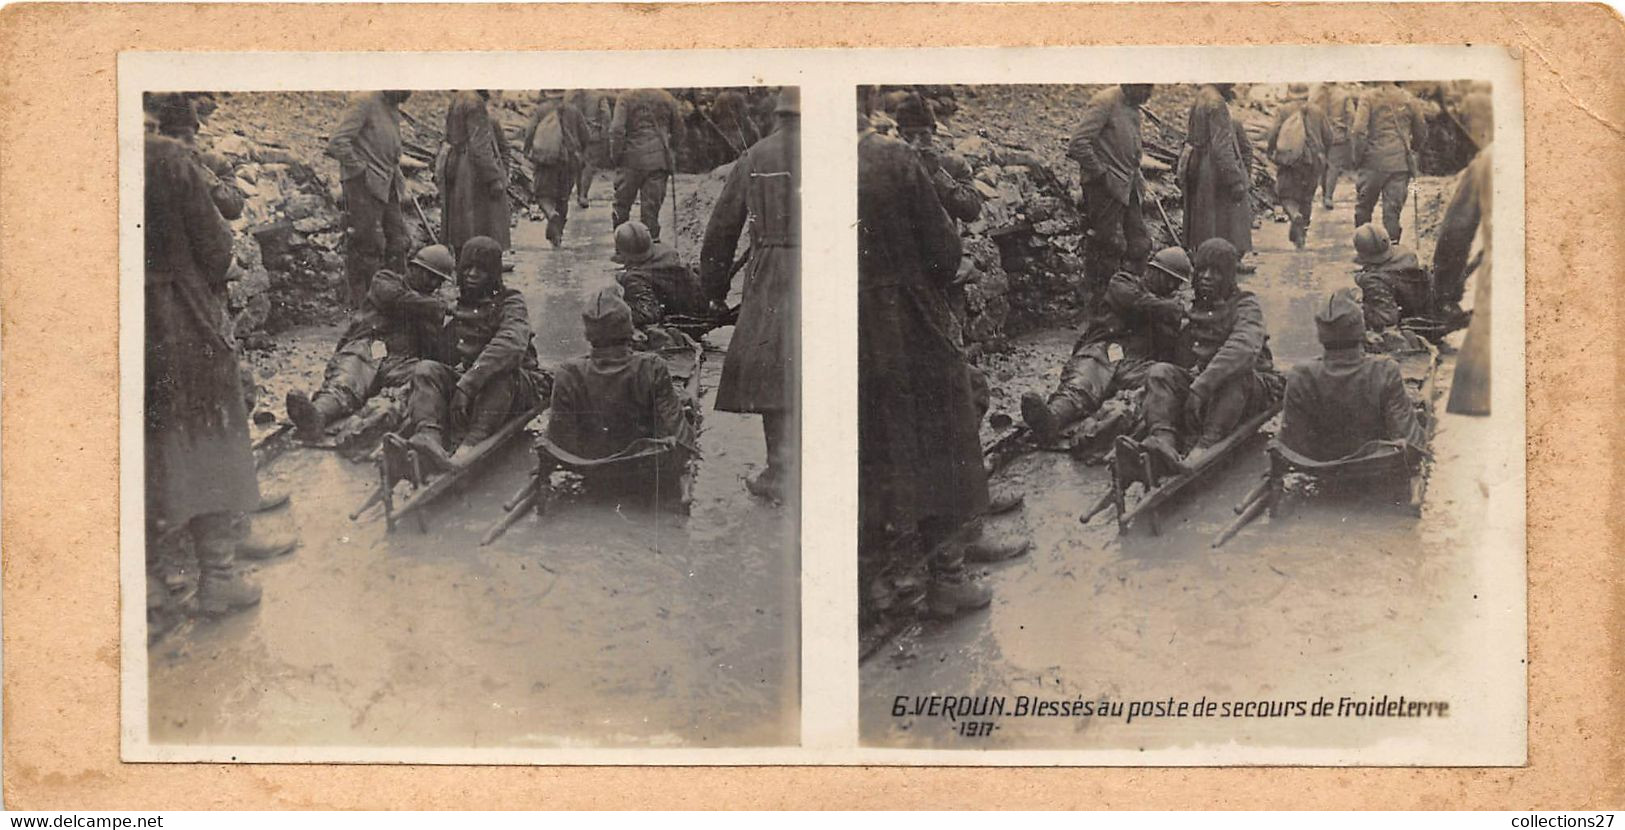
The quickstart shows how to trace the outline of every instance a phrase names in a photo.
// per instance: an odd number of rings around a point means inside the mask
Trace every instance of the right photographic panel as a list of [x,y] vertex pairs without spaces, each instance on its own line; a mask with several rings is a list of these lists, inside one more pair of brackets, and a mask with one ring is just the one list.
[[1443,75],[1431,80],[1332,80],[1271,74],[1269,82],[859,86],[858,91],[859,656],[861,741],[865,747],[954,750],[1101,750],[1100,756],[1055,755],[1056,763],[1523,763],[1525,708],[1521,212],[1494,274],[1517,307],[1503,317],[1513,359],[1490,371],[1493,197],[1521,200],[1522,182],[1496,178],[1522,158],[1498,158],[1494,137],[1514,127],[1521,156],[1521,112],[1499,113],[1493,77]]

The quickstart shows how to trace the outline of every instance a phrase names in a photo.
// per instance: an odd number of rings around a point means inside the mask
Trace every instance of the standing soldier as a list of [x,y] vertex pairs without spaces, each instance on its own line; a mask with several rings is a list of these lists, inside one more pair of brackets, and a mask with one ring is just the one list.
[[260,500],[236,355],[221,328],[225,318],[226,274],[233,257],[230,231],[213,203],[201,170],[184,144],[149,133],[145,138],[145,469],[146,509],[150,532],[184,527],[190,532],[200,562],[199,604],[204,615],[219,615],[257,604],[261,589],[237,572],[238,515],[257,508]]
[[799,392],[798,313],[800,271],[799,250],[799,88],[787,87],[779,92],[774,132],[747,150],[734,165],[706,227],[701,256],[702,285],[713,306],[723,310],[731,281],[735,248],[748,218],[750,226],[750,249],[739,319],[730,342],[716,401],[717,410],[761,413],[767,453],[767,466],[746,484],[754,495],[781,502],[795,484],[799,437],[796,419]]
[[578,208],[587,208],[590,189],[598,171],[609,166],[608,133],[612,115],[612,103],[608,95],[598,90],[578,90],[571,92],[566,98],[585,118],[588,130],[587,146],[583,156],[583,162],[579,172],[576,187]]
[[1153,84],[1123,84],[1105,88],[1092,97],[1068,146],[1067,155],[1079,164],[1088,241],[1088,270],[1096,290],[1103,288],[1115,272],[1143,273],[1151,242],[1142,211],[1144,180],[1141,170],[1141,108],[1150,98]]
[[506,139],[500,127],[491,120],[487,106],[489,90],[459,90],[454,96],[447,111],[445,137],[448,145],[440,178],[444,217],[444,241],[456,254],[468,239],[483,236],[493,240],[504,250],[510,247],[509,206],[506,190],[508,181]]
[[400,273],[405,267],[405,255],[410,246],[401,203],[406,198],[405,180],[399,168],[401,145],[399,105],[411,95],[409,90],[359,92],[353,96],[327,147],[327,154],[339,161],[348,230],[346,268],[351,308],[361,308],[370,279],[377,271],[387,268]]
[[185,94],[159,95],[157,103],[159,123],[159,134],[177,140],[191,149],[215,206],[227,221],[239,218],[244,208],[244,199],[234,184],[235,175],[230,163],[219,155],[204,152],[197,142],[200,120],[192,98]]
[[1250,175],[1247,158],[1227,104],[1234,98],[1233,84],[1203,84],[1189,113],[1186,143],[1178,176],[1184,199],[1184,245],[1189,251],[1211,238],[1223,238],[1231,244],[1239,258],[1251,250],[1251,216],[1249,200]]
[[1327,148],[1331,139],[1330,127],[1325,113],[1319,105],[1306,99],[1308,88],[1307,84],[1293,83],[1287,88],[1291,98],[1278,111],[1267,138],[1268,151],[1277,168],[1276,186],[1277,196],[1290,221],[1289,238],[1299,250],[1305,246],[1307,229],[1311,222],[1314,195],[1323,178]]
[[1322,207],[1328,210],[1332,208],[1336,188],[1343,173],[1354,168],[1351,145],[1351,131],[1354,112],[1357,101],[1341,84],[1327,83],[1318,85],[1314,99],[1321,107],[1327,118],[1330,135],[1330,141],[1327,151],[1327,163],[1322,182]]
[[612,217],[613,225],[618,226],[629,219],[632,203],[636,200],[640,206],[640,217],[656,242],[660,239],[659,214],[665,198],[668,177],[675,173],[677,152],[682,140],[684,126],[678,101],[664,89],[645,88],[624,91],[617,97],[609,132],[610,162],[616,167],[614,203]]
[[1391,240],[1397,243],[1401,238],[1401,216],[1411,180],[1417,171],[1417,148],[1426,141],[1427,127],[1419,105],[1397,82],[1380,82],[1372,85],[1360,99],[1351,130],[1351,146],[1353,159],[1357,166],[1357,198],[1354,223],[1358,227],[1371,222],[1377,201],[1382,201],[1383,224]]
[[561,91],[542,92],[538,106],[526,130],[523,148],[524,155],[533,162],[533,191],[537,206],[547,220],[546,237],[553,247],[559,247],[568,214],[570,192],[576,185],[590,139],[587,122],[581,112],[564,98]]

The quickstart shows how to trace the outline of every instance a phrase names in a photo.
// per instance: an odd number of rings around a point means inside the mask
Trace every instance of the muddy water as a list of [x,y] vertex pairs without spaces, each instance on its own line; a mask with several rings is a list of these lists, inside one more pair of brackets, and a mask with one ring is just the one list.
[[[1189,748],[1206,746],[1355,747],[1431,732],[1394,732],[1393,721],[1256,719],[1001,718],[991,737],[961,737],[950,719],[892,714],[898,695],[1029,695],[1058,701],[1153,700],[1266,701],[1392,695],[1463,702],[1461,645],[1489,613],[1474,552],[1475,508],[1457,509],[1454,495],[1476,484],[1462,479],[1482,430],[1473,420],[1444,415],[1433,447],[1438,459],[1421,519],[1374,499],[1324,499],[1276,519],[1262,518],[1218,550],[1209,544],[1265,469],[1261,439],[1199,492],[1163,511],[1162,535],[1118,534],[1108,514],[1083,527],[1077,517],[1108,488],[1106,471],[1058,454],[1032,454],[1013,461],[1001,474],[1026,492],[1025,509],[990,525],[996,533],[1031,535],[1031,555],[986,569],[995,596],[990,609],[950,623],[925,623],[906,632],[861,667],[863,739],[870,744],[956,748]],[[1277,365],[1284,368],[1319,354],[1312,318],[1314,303],[1333,287],[1351,284],[1352,193],[1332,211],[1317,211],[1306,251],[1295,251],[1286,240],[1286,224],[1267,223],[1255,233],[1259,269],[1242,284],[1262,297]],[[1020,357],[994,374],[1005,379],[993,405],[1019,419],[1016,403],[1022,391],[1051,387],[1070,344],[1070,332],[1046,332],[1017,345]]]
[[[192,625],[161,642],[149,655],[150,727],[153,742],[272,745],[498,747],[624,745],[721,746],[790,743],[798,733],[798,559],[793,511],[758,502],[746,493],[741,480],[764,461],[757,418],[713,411],[706,403],[700,444],[704,453],[690,516],[589,500],[562,505],[543,518],[525,518],[490,548],[477,542],[533,464],[526,441],[463,492],[449,496],[428,514],[428,534],[409,523],[387,535],[380,520],[348,521],[374,479],[374,470],[313,449],[289,451],[264,473],[295,493],[288,513],[271,520],[296,525],[303,543],[294,555],[258,568],[265,599],[257,609],[220,622]],[[590,208],[573,209],[563,248],[551,250],[538,223],[522,220],[514,233],[518,264],[508,280],[526,293],[544,366],[587,351],[578,315],[585,300],[613,279],[607,182],[601,181]],[[701,381],[708,394],[716,388],[730,329],[711,333]]]

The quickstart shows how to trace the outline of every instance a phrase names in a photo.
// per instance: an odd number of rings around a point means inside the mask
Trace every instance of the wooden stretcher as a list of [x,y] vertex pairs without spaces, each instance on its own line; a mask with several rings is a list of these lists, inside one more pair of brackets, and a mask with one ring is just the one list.
[[[420,531],[428,532],[423,509],[448,492],[478,476],[498,457],[502,448],[521,434],[529,423],[546,409],[544,403],[512,418],[496,432],[473,448],[465,462],[459,467],[443,471],[431,471],[402,435],[387,433],[380,444],[377,460],[379,483],[369,496],[349,517],[357,521],[374,506],[381,504],[387,530],[393,531],[400,520],[408,516],[415,517]],[[407,487],[404,494],[397,494],[403,481]]]
[[[545,432],[534,441],[537,463],[522,487],[503,504],[504,515],[487,530],[480,542],[481,546],[490,545],[527,514],[545,515],[556,496],[551,480],[553,471],[565,470],[584,474],[632,465],[655,465],[657,470],[662,458],[671,458],[673,463],[683,463],[687,468],[676,479],[679,492],[675,494],[676,503],[686,507],[691,500],[692,462],[699,454],[697,448],[680,446],[674,438],[640,439],[612,456],[595,460],[579,457],[559,447],[547,438]],[[703,345],[696,343],[692,349],[677,349],[661,355],[670,366],[673,383],[683,389],[685,416],[698,423],[699,415],[697,405],[700,395],[700,378],[704,352]]]
[[1439,361],[1438,350],[1425,341],[1416,346],[1389,353],[1398,362],[1424,437],[1421,446],[1402,441],[1371,441],[1344,458],[1319,462],[1272,440],[1266,449],[1270,463],[1263,477],[1234,507],[1236,517],[1214,537],[1212,548],[1218,548],[1263,514],[1275,515],[1289,498],[1302,495],[1352,493],[1390,495],[1395,502],[1402,502],[1413,515],[1420,515],[1432,462],[1428,448],[1436,427],[1434,382]]
[[[1160,533],[1159,514],[1162,508],[1183,493],[1208,477],[1210,473],[1238,455],[1240,451],[1279,410],[1278,403],[1244,421],[1225,438],[1215,444],[1190,470],[1171,473],[1164,472],[1154,456],[1128,435],[1118,435],[1114,440],[1110,468],[1110,488],[1079,520],[1085,524],[1109,508],[1114,508],[1120,533],[1143,523],[1154,534]],[[1130,504],[1128,491],[1138,483],[1143,494]]]

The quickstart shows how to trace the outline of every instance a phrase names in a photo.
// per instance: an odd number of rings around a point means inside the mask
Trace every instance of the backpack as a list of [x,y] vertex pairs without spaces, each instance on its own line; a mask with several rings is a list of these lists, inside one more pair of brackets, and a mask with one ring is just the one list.
[[1307,159],[1307,134],[1303,108],[1300,107],[1286,118],[1276,138],[1273,159],[1278,166],[1290,166]]
[[565,142],[558,107],[554,107],[543,116],[537,125],[531,139],[528,157],[534,162],[541,164],[557,163],[566,160]]

